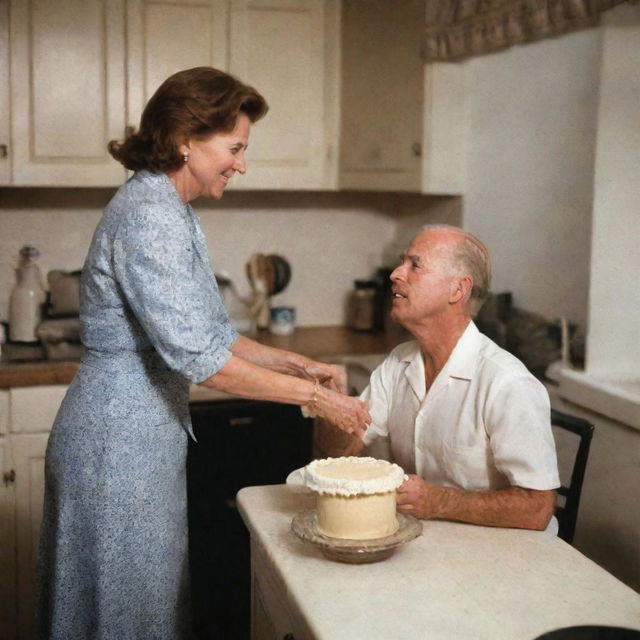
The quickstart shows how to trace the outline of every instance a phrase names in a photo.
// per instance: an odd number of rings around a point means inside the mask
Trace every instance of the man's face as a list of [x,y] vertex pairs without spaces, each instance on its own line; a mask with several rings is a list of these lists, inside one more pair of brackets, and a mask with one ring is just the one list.
[[455,288],[455,277],[451,263],[451,253],[458,240],[447,230],[437,229],[420,233],[412,241],[402,258],[402,262],[391,274],[393,296],[391,314],[393,320],[408,328],[424,319],[437,316],[445,312],[450,307],[450,300]]

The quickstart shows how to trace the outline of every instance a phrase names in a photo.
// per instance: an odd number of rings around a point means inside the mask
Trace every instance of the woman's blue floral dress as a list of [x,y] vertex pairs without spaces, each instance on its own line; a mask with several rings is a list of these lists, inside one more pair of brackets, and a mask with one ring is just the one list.
[[171,640],[189,637],[190,624],[186,486],[186,442],[191,430],[188,406],[189,383],[205,381],[226,363],[237,334],[228,319],[217,288],[199,222],[189,205],[184,205],[167,175],[140,171],[127,181],[110,201],[96,231],[83,270],[81,289],[82,337],[86,353],[58,413],[47,448],[45,501],[38,571],[36,637],[60,640]]

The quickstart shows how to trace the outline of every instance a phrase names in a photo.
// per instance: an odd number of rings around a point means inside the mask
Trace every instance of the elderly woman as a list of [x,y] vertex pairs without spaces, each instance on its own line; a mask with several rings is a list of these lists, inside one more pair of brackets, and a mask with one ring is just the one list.
[[298,404],[349,432],[362,433],[370,420],[365,405],[344,394],[344,378],[340,370],[293,353],[266,347],[238,334],[229,321],[217,289],[200,224],[189,203],[200,195],[219,199],[234,173],[245,173],[245,155],[251,124],[267,113],[266,101],[253,89],[217,69],[202,67],[179,72],[166,80],[150,100],[143,113],[139,130],[121,143],[110,142],[110,153],[134,173],[109,203],[95,233],[83,270],[81,290],[81,319],[85,356],[62,404],[51,433],[46,457],[46,490],[39,565],[36,633],[39,638],[122,640],[176,639],[190,636],[188,582],[186,485],[185,481],[187,440],[191,431],[188,403],[189,384],[196,383],[248,398]]

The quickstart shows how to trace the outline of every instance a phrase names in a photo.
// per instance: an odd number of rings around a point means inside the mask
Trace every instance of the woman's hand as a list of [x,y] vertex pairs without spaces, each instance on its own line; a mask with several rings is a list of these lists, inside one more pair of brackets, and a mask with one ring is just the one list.
[[338,393],[326,387],[321,387],[316,394],[316,399],[312,414],[325,419],[347,433],[356,435],[361,439],[371,421],[366,403],[357,398]]
[[332,390],[342,394],[346,393],[347,387],[347,378],[345,368],[334,365],[310,360],[303,367],[304,374],[310,379],[316,379],[324,386]]

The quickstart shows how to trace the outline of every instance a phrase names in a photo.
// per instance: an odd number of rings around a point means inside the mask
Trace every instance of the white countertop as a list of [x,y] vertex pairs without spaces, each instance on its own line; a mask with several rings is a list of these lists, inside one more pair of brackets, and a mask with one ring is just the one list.
[[415,640],[419,639],[440,640],[531,640],[548,631],[573,625],[597,624],[640,629],[640,595],[561,540],[544,532],[490,528],[440,521],[424,521],[422,536],[397,549],[390,558],[374,564],[351,565],[327,560],[313,544],[300,541],[290,530],[293,515],[314,505],[312,496],[292,493],[285,485],[243,488],[238,495],[238,506],[254,540],[285,585],[290,608],[303,620],[309,632],[309,640]]

